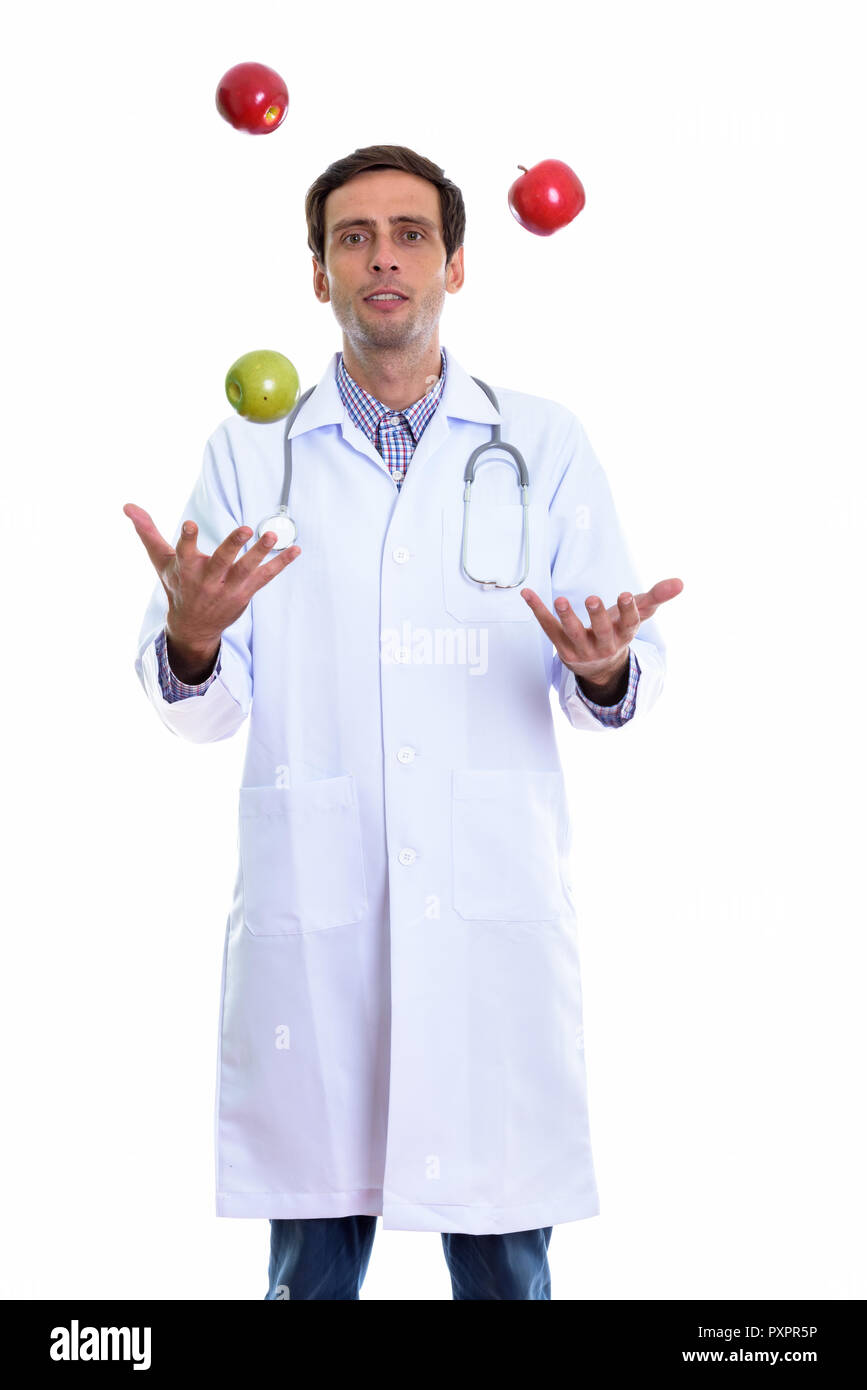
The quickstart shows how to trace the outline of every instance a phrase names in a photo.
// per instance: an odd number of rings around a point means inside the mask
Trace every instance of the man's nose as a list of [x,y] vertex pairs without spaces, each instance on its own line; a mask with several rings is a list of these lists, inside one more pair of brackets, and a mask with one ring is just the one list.
[[371,254],[371,269],[381,269],[385,263],[392,269],[396,269],[397,265],[394,250],[387,235],[377,240],[373,244]]

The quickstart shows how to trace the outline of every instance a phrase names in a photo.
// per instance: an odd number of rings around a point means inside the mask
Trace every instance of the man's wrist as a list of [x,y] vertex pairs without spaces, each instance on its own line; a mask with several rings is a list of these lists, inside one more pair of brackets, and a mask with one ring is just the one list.
[[570,667],[583,694],[594,703],[605,706],[618,704],[625,696],[628,690],[630,660],[628,649],[625,656],[614,670],[601,680],[597,677],[591,681]]
[[178,640],[172,636],[166,627],[166,655],[170,669],[177,679],[185,684],[200,684],[212,674],[221,645],[221,639],[207,645],[189,644]]

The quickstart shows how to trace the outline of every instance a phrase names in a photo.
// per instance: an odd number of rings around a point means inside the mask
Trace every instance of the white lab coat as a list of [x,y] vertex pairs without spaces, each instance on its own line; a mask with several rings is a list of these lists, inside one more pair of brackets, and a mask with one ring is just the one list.
[[[563,593],[583,619],[590,592],[612,605],[620,591],[641,589],[616,517],[608,484],[579,419],[560,403],[494,385],[501,415],[450,352],[444,394],[413,455],[400,494],[383,459],[343,409],[335,379],[336,353],[294,422],[291,508],[302,552],[222,636],[220,675],[204,695],[166,703],[159,688],[154,640],[164,624],[166,597],[158,581],[142,625],[135,668],[162,721],[176,734],[195,743],[226,739],[250,720],[239,812],[239,869],[225,933],[215,1123],[218,1216],[305,1218],[381,1213],[384,1228],[486,1234],[535,1228],[597,1215],[599,1209],[588,1123],[575,895],[570,879],[571,824],[552,716],[551,686],[572,728],[613,734],[589,712],[519,589],[482,591],[459,570],[464,464],[495,421],[526,459],[531,484],[529,584],[549,606]],[[199,479],[176,524],[193,517],[208,554],[241,523],[256,528],[281,497],[285,420],[262,426],[230,414],[209,437]],[[467,568],[511,579],[519,576],[520,502],[513,465],[491,452],[477,465]],[[665,648],[652,619],[632,642],[641,667],[635,717],[649,711],[663,686]]]

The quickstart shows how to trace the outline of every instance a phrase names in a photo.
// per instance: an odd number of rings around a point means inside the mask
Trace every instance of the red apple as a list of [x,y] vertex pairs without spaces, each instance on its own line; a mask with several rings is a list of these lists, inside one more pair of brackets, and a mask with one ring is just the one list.
[[560,160],[546,159],[529,168],[518,165],[524,172],[510,187],[508,197],[509,207],[516,219],[525,229],[541,236],[547,236],[571,222],[585,205],[585,192],[580,180],[571,168]]
[[216,103],[219,114],[236,129],[253,134],[269,133],[277,128],[285,117],[289,101],[287,87],[278,73],[265,65],[254,62],[240,63],[228,70],[221,79],[216,92]]

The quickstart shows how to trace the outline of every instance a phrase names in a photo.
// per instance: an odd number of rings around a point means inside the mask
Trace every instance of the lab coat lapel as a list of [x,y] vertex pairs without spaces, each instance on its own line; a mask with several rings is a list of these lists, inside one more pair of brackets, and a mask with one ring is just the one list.
[[[404,488],[408,486],[411,475],[417,486],[422,463],[446,443],[451,430],[450,419],[457,419],[491,425],[500,422],[501,417],[485,393],[465,370],[450,350],[445,349],[447,359],[446,382],[440,403],[427,425],[414,451]],[[339,424],[344,442],[363,454],[380,467],[388,469],[384,460],[368,437],[352,421],[344,407],[337,387],[336,370],[338,355],[335,351],[317,386],[296,417],[288,436],[293,441],[297,436],[331,424]]]
[[501,417],[485,393],[465,370],[450,351],[446,348],[446,382],[439,405],[427,425],[414,451],[403,488],[418,488],[422,480],[422,470],[427,460],[446,444],[453,432],[451,421],[458,420],[489,425],[500,423]]

